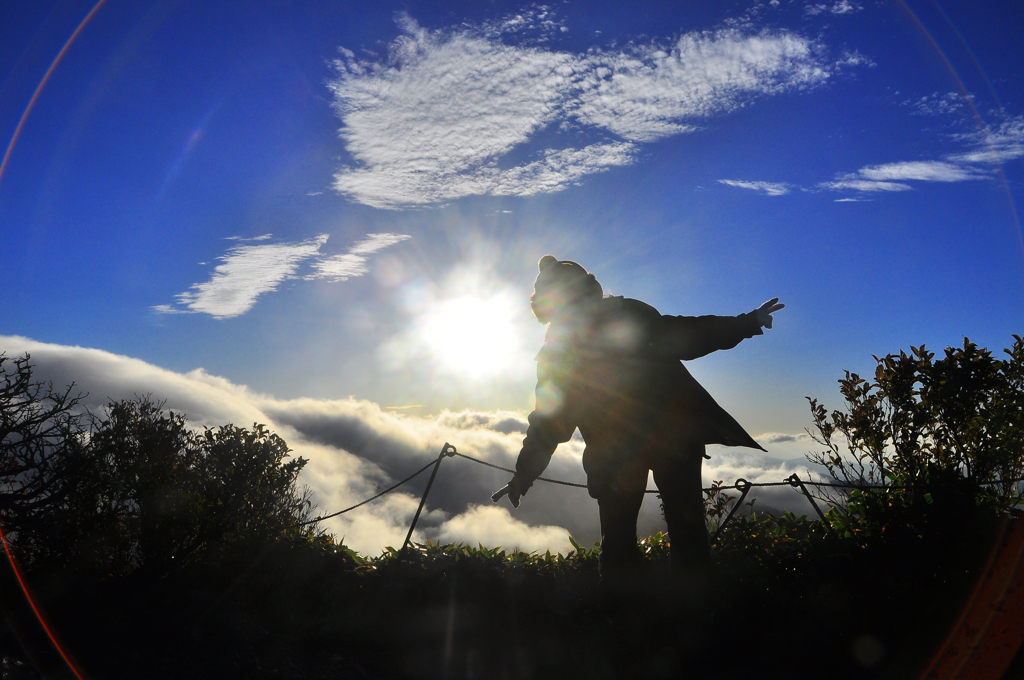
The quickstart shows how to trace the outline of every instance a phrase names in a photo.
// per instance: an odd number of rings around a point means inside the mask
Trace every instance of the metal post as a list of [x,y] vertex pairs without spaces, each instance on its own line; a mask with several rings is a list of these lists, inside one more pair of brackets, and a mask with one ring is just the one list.
[[741,491],[741,495],[728,514],[726,518],[717,528],[710,540],[714,542],[722,532],[725,526],[732,518],[734,514],[744,502],[747,495],[753,485],[743,478],[738,478],[735,484],[736,488]]
[[819,516],[828,533],[832,533],[832,527],[807,489],[802,481],[796,473],[793,473],[787,480],[793,488],[799,488],[805,496]]
[[410,527],[400,552],[404,551],[409,544],[415,527],[422,510],[443,458],[454,456],[457,452],[456,447],[446,442],[443,446],[435,464],[430,477],[426,486],[418,508],[414,516]]

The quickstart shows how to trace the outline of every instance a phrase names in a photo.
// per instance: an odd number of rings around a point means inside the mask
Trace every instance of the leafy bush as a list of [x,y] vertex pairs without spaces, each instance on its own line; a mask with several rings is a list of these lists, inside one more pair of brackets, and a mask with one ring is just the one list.
[[285,462],[289,450],[283,440],[259,424],[249,430],[228,425],[196,433],[182,415],[166,411],[147,398],[110,403],[104,419],[96,421],[87,436],[75,435],[85,442],[76,455],[74,479],[59,482],[64,492],[30,522],[22,521],[13,545],[28,563],[71,566],[99,574],[129,574],[141,568],[159,575],[183,566],[205,550],[222,551],[237,543],[263,540],[307,519],[311,505],[309,492],[297,489],[297,477],[305,462],[301,457]]
[[819,496],[833,505],[829,520],[845,536],[897,535],[900,539],[926,535],[932,525],[936,531],[988,511],[999,511],[1012,507],[1022,500],[1020,481],[1024,474],[1024,339],[1014,335],[1014,345],[1004,351],[1007,359],[998,359],[965,338],[963,347],[947,347],[941,360],[923,346],[876,359],[877,365],[873,382],[849,372],[839,382],[847,409],[830,413],[816,399],[809,399],[814,426],[813,439],[826,450],[807,456],[810,461],[825,467],[836,481],[851,486],[836,493],[820,492]]

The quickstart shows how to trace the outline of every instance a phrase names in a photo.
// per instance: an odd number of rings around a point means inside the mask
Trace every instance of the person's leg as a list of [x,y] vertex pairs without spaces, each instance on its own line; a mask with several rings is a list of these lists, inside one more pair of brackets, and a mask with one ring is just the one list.
[[644,562],[638,548],[636,526],[648,475],[648,469],[631,465],[631,469],[617,469],[597,497],[600,515],[602,539],[599,562],[600,580],[598,594],[602,612],[613,631],[613,646],[608,650],[621,677],[635,676],[637,652],[645,648],[647,641],[643,633],[643,603],[650,595]]
[[701,475],[704,448],[703,444],[687,444],[677,449],[679,455],[654,467],[654,478],[661,495],[669,534],[672,584],[664,601],[666,608],[663,632],[671,641],[679,662],[685,661],[687,672],[694,677],[702,677],[710,667],[706,651],[709,631],[713,629],[713,613],[710,572],[710,543],[705,521]]
[[600,559],[600,572],[604,581],[612,581],[624,578],[636,578],[642,559],[638,551],[636,529],[637,519],[643,500],[648,474],[648,470],[637,465],[631,465],[618,471],[598,499],[602,539]]
[[608,627],[603,651],[609,661],[614,676],[622,678],[643,677],[643,663],[649,656],[645,603],[651,596],[644,562],[637,543],[637,520],[642,503],[649,470],[617,470],[597,497],[599,508],[602,540],[599,561],[600,580],[597,592],[601,612]]
[[654,467],[654,479],[661,495],[670,539],[671,568],[674,576],[679,577],[686,575],[702,575],[710,561],[710,542],[705,520],[701,475],[704,448],[702,444],[689,443],[682,446],[679,456]]

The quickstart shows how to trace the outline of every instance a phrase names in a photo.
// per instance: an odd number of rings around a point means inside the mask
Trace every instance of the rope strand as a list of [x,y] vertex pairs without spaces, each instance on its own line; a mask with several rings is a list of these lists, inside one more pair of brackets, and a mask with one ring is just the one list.
[[[461,453],[455,453],[455,455],[489,467],[510,473],[515,475],[515,470],[496,465]],[[570,487],[581,488],[588,488],[586,484],[575,483],[542,477],[538,477],[537,480]]]
[[414,478],[436,463],[431,461],[414,473],[401,481],[379,493],[357,504],[343,510],[287,527],[286,529],[295,528],[311,524],[337,516],[358,508],[391,492]]
[[[375,495],[346,509],[289,526],[284,529],[297,528],[335,517],[358,508],[391,492],[413,479],[436,464],[436,460],[432,460],[409,476]],[[901,485],[874,485],[828,482],[819,482],[808,480],[799,480],[802,484],[820,487],[866,490],[886,490],[894,488],[926,488],[936,485],[923,484]],[[731,490],[742,490],[744,498],[751,488],[760,487],[778,487],[785,486],[794,487],[792,477],[784,481],[774,482],[748,482],[744,480],[737,480],[738,484],[723,486],[714,486],[703,488],[702,492],[717,492]],[[515,474],[515,470],[491,463],[453,450],[445,455],[457,456],[500,471]],[[589,488],[586,484],[575,483],[543,477],[537,477],[537,481],[542,481],[559,485],[577,488]],[[981,484],[1016,484],[1024,481],[1023,477],[1012,480],[1000,480]],[[659,493],[658,489],[645,489],[645,494]]]

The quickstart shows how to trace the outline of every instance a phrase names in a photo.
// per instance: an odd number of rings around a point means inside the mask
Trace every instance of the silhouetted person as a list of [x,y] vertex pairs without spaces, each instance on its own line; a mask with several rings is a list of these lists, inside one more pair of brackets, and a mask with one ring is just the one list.
[[636,525],[650,470],[662,498],[671,544],[672,575],[698,574],[711,557],[704,514],[701,469],[707,443],[762,449],[687,371],[680,360],[692,360],[717,350],[730,348],[772,326],[772,313],[783,308],[776,297],[750,312],[736,316],[666,316],[641,301],[620,297],[604,297],[599,281],[578,264],[548,255],[541,259],[530,306],[540,323],[550,324],[538,361],[536,403],[511,482],[492,497],[496,501],[506,493],[514,508],[546,467],[557,445],[570,439],[577,427],[586,443],[583,461],[590,495],[598,501],[602,537],[600,563],[603,584],[628,581],[641,560],[637,546]]

